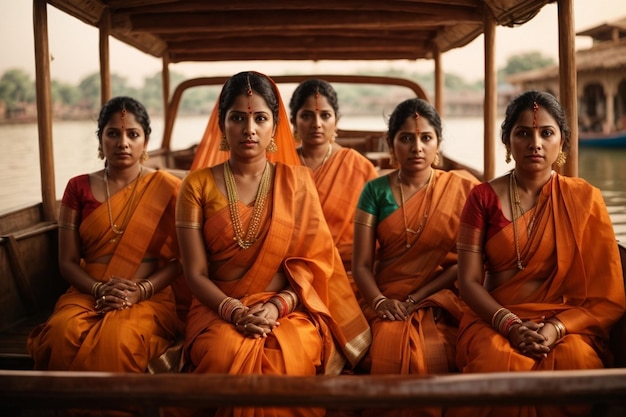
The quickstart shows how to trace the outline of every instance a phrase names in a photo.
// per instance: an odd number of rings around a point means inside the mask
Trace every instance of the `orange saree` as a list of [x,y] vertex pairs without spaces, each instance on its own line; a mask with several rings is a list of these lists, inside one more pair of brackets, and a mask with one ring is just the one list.
[[[32,332],[27,341],[28,350],[34,359],[36,369],[84,371],[145,372],[149,361],[161,355],[174,341],[176,334],[182,331],[182,324],[177,315],[174,295],[170,287],[157,293],[151,298],[134,305],[130,308],[99,314],[94,310],[95,301],[92,295],[80,292],[71,286],[66,293],[60,297],[50,318]],[[112,275],[123,278],[133,277],[142,261],[146,262],[146,253],[159,254],[157,261],[161,266],[177,256],[178,250],[174,224],[175,201],[180,180],[168,174],[158,171],[140,178],[137,188],[136,206],[124,234],[119,236],[114,234],[111,229],[106,204],[101,204],[82,221],[76,221],[81,215],[76,211],[62,205],[59,223],[60,227],[78,228],[83,248],[83,268],[96,280],[107,281]],[[131,186],[110,197],[111,206],[114,212],[121,213],[123,205],[127,204]],[[113,256],[108,264],[90,261],[108,255]]]
[[347,272],[350,274],[354,235],[354,226],[353,221],[360,192],[366,182],[378,177],[378,173],[370,161],[353,149],[342,148],[321,166],[312,172],[313,177],[325,217]]
[[[177,227],[200,227],[203,231],[209,262],[221,263],[211,278],[228,296],[240,299],[246,306],[268,299],[275,294],[264,290],[277,272],[283,271],[302,302],[302,307],[281,318],[280,325],[265,338],[246,338],[230,323],[222,320],[216,312],[194,299],[187,320],[185,349],[193,372],[201,373],[292,375],[339,374],[346,361],[353,365],[366,353],[371,339],[370,330],[356,301],[325,221],[310,174],[302,167],[279,164],[275,166],[273,189],[263,215],[257,243],[242,251],[235,241],[226,197],[218,192],[210,169],[200,169],[189,174],[182,185],[177,212]],[[217,410],[217,415],[264,416],[324,415],[322,409],[269,409],[234,408]],[[232,268],[246,271],[240,280],[230,281],[219,280],[223,270],[224,277]],[[244,229],[250,221],[252,208],[239,203]]]
[[[621,265],[612,225],[599,190],[580,179],[555,175],[543,188],[536,207],[520,217],[520,224],[530,224],[534,216],[535,222],[530,236],[524,231],[519,234],[519,245],[524,269],[519,271],[508,281],[491,291],[492,296],[503,306],[509,309],[524,320],[541,321],[556,316],[564,325],[568,333],[555,344],[545,358],[537,360],[523,355],[511,347],[509,341],[470,310],[466,310],[460,325],[457,352],[458,367],[464,372],[487,372],[602,368],[610,362],[607,346],[609,332],[613,324],[624,314],[625,304]],[[510,223],[488,238],[484,246],[488,272],[515,268],[516,257],[512,224]],[[585,415],[585,409],[573,410],[550,408],[519,407],[506,409],[496,408],[470,411],[472,415],[489,416],[544,416]],[[482,246],[478,237],[481,233],[474,225],[463,223],[459,237],[459,249],[473,245]],[[532,293],[523,290],[525,281],[540,279],[543,283]],[[466,415],[466,410],[457,410],[454,415]]]

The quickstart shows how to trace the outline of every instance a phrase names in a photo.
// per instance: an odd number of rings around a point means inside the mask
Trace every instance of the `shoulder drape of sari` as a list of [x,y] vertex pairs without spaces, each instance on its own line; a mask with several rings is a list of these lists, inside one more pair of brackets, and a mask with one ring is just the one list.
[[[138,372],[145,372],[149,360],[156,358],[171,345],[182,326],[177,314],[174,295],[170,287],[163,289],[151,298],[124,310],[117,310],[101,315],[95,312],[93,295],[82,293],[72,286],[58,300],[53,313],[46,323],[37,327],[29,337],[27,345],[38,369]],[[137,188],[137,202],[127,228],[121,236],[115,235],[111,230],[106,204],[102,204],[81,223],[79,231],[87,259],[82,266],[95,280],[107,281],[113,275],[122,278],[132,278],[149,249],[159,255],[159,264],[163,265],[177,256],[178,250],[174,226],[174,213],[176,196],[180,180],[170,175],[158,172],[140,178]],[[118,213],[127,200],[129,189],[112,195],[110,201],[112,210]],[[112,257],[108,264],[87,261],[111,253]],[[116,242],[109,242],[114,237],[118,238]]]
[[347,271],[351,271],[351,264],[354,235],[354,215],[361,190],[366,182],[379,176],[371,162],[353,149],[342,148],[324,164],[312,172],[315,183],[325,217]]
[[[240,299],[246,304],[267,300],[274,294],[264,290],[278,270],[283,270],[306,310],[294,312],[280,319],[281,325],[266,338],[260,339],[245,338],[235,330],[232,325],[221,320],[215,312],[194,300],[187,322],[186,348],[197,369],[203,372],[316,374],[315,368],[321,366],[325,374],[340,373],[346,359],[353,365],[365,354],[371,339],[369,327],[357,303],[326,224],[310,174],[305,167],[288,166],[280,163],[276,165],[271,205],[264,215],[257,243],[248,249],[240,250],[235,242],[228,207],[223,205],[218,211],[204,210],[203,229],[209,260],[223,262],[212,280],[228,295]],[[197,198],[186,194],[201,189],[197,183],[207,180],[202,172],[191,173],[182,189],[179,204],[180,212],[194,216],[192,211],[181,207],[180,201],[193,201]],[[300,356],[303,348],[318,344],[322,334],[321,357],[310,358],[307,365]],[[220,350],[199,366],[203,358],[193,352],[214,350],[216,345],[238,345],[237,352]],[[240,267],[246,270],[241,278],[233,281],[221,281],[219,275]],[[249,221],[249,213],[240,205],[244,229]],[[187,220],[178,216],[179,225]]]
[[[431,198],[431,203],[424,229],[418,240],[407,249],[403,214],[400,208],[381,221],[376,229],[380,247],[375,274],[378,287],[385,296],[404,301],[409,293],[416,291],[434,278],[445,269],[456,264],[457,256],[455,247],[460,216],[465,200],[471,189],[479,181],[450,172],[436,170],[431,196],[427,197],[425,188],[404,203],[408,224],[413,225],[419,224],[424,215],[425,205],[421,205],[423,198]],[[371,322],[374,338],[371,352],[372,373],[435,373],[448,372],[454,369],[454,342],[456,335],[456,324],[461,316],[461,304],[457,295],[451,289],[444,289],[433,294],[419,303],[418,307],[408,320],[400,322],[379,319],[371,307],[366,308],[367,315]],[[449,319],[436,322],[429,307],[440,307],[448,313]]]
[[[537,321],[555,316],[566,326],[567,334],[542,361],[535,361],[519,354],[511,348],[508,341],[475,315],[471,310],[466,311],[459,330],[458,355],[459,366],[473,372],[542,369],[576,369],[601,367],[606,357],[605,345],[612,325],[624,314],[625,304],[621,265],[613,228],[600,191],[583,180],[556,175],[542,190],[536,210],[546,209],[539,215],[529,238],[519,223],[526,224],[533,213],[527,213],[518,222],[521,256],[524,269],[490,293],[497,301],[523,319]],[[516,258],[514,246],[513,225],[509,224],[487,241],[485,250],[495,268],[507,269],[511,267],[511,258]],[[524,282],[543,279],[543,284],[530,294],[523,290]]]

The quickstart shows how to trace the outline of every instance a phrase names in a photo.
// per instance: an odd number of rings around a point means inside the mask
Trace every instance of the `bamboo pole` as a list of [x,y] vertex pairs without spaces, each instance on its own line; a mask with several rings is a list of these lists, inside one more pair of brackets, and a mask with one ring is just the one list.
[[46,0],[33,0],[33,16],[34,38],[36,85],[37,118],[38,128],[41,188],[44,221],[57,221],[58,215],[56,201],[55,178],[52,132],[52,101],[51,92],[50,59],[48,39],[47,4]]
[[485,75],[484,79],[485,83],[484,112],[484,180],[487,181],[495,177],[495,120],[497,108],[497,80],[495,62],[495,35],[496,23],[489,9],[487,7],[484,17],[484,55]]
[[578,119],[576,54],[574,48],[575,33],[574,28],[574,17],[573,0],[558,0],[558,9],[559,55],[559,90],[560,101],[564,109],[566,117],[570,125],[571,133],[570,148],[566,165],[562,168],[562,174],[574,177],[578,176]]
[[101,105],[103,105],[111,99],[112,93],[110,67],[110,59],[109,40],[111,21],[110,12],[108,8],[103,11],[99,26],[99,44],[100,66],[101,96]]

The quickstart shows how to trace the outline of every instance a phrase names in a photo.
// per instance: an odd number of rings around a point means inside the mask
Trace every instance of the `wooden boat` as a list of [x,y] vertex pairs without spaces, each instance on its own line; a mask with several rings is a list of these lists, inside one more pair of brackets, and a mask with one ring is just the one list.
[[593,133],[585,132],[580,134],[579,139],[579,145],[582,147],[591,147],[614,148],[626,148],[626,130],[609,133]]
[[[595,404],[602,416],[615,411],[623,415],[626,396],[626,324],[617,325],[612,340],[618,368],[592,371],[471,375],[394,376],[349,376],[304,378],[170,374],[121,375],[102,373],[34,372],[23,344],[31,327],[45,319],[59,295],[68,287],[59,274],[57,260],[57,204],[54,176],[49,56],[47,34],[47,6],[52,6],[100,30],[100,42],[102,103],[111,97],[108,44],[110,36],[163,60],[163,86],[167,128],[162,147],[153,154],[152,163],[161,163],[164,169],[183,169],[191,150],[172,150],[167,142],[176,116],[177,92],[170,97],[169,64],[183,61],[367,59],[433,59],[435,63],[435,105],[441,112],[443,100],[442,53],[465,45],[483,33],[485,41],[485,134],[483,179],[494,177],[496,86],[494,50],[495,26],[523,24],[551,0],[507,0],[343,1],[322,0],[309,4],[286,1],[260,3],[245,1],[228,4],[190,0],[33,0],[38,117],[42,194],[41,203],[0,214],[0,414],[22,415],[23,410],[77,407],[107,407],[131,404],[143,408],[146,415],[159,415],[159,408],[170,405],[206,406],[227,405],[297,405],[352,409],[359,406],[424,405],[512,404],[581,402]],[[566,106],[577,96],[573,60],[573,0],[559,0],[561,98],[569,118],[576,120],[575,107]],[[565,174],[577,175],[577,145],[574,141]],[[620,246],[621,255],[626,258],[626,249]],[[360,140],[366,133],[356,132]],[[203,82],[190,80],[187,85]]]

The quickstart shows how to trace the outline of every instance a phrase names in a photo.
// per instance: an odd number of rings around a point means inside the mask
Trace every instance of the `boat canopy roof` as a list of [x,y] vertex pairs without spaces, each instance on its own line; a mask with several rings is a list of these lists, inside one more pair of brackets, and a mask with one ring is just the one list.
[[533,18],[543,6],[555,0],[425,0],[421,1],[393,0],[320,0],[312,2],[285,0],[262,2],[247,0],[228,2],[197,0],[48,0],[49,4],[95,27],[110,23],[110,35],[154,57],[164,58],[170,63],[196,61],[284,60],[359,60],[430,59],[435,52],[443,52],[466,45],[483,33],[484,15],[492,15],[497,25],[512,26],[522,24]]

